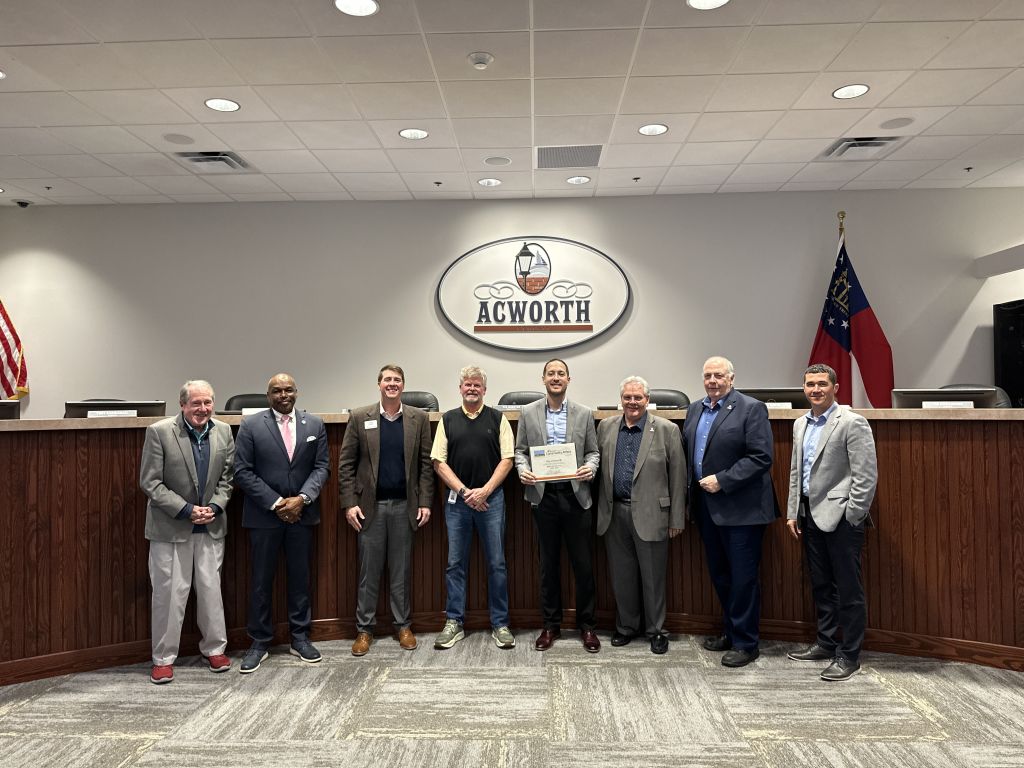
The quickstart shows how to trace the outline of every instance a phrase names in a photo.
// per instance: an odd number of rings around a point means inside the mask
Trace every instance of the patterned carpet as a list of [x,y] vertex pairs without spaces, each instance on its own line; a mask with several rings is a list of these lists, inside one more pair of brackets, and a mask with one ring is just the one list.
[[747,669],[729,670],[719,664],[720,655],[702,650],[697,637],[674,637],[668,655],[655,657],[643,641],[613,650],[604,634],[601,654],[587,655],[572,632],[544,654],[532,650],[533,631],[521,633],[514,651],[497,650],[486,632],[474,632],[449,651],[434,651],[431,635],[422,635],[416,652],[403,652],[393,638],[379,638],[365,658],[351,657],[349,641],[319,643],[325,661],[308,666],[279,648],[254,675],[238,675],[236,664],[227,674],[213,675],[194,656],[178,664],[172,685],[153,686],[145,664],[0,687],[0,767],[111,768],[117,766],[291,768],[485,766],[489,768],[577,767],[714,768],[932,768],[976,766],[1024,768],[1024,673],[881,654],[864,654],[864,672],[843,684],[826,684],[817,678],[822,665],[787,661],[788,644],[764,643],[761,657]]

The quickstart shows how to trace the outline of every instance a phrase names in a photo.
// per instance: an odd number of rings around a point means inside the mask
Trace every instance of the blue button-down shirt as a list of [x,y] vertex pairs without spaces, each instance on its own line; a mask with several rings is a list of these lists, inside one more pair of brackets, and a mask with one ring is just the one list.
[[632,427],[628,427],[624,417],[617,436],[613,476],[613,495],[615,501],[630,501],[634,474],[640,445],[646,425],[647,414],[645,411],[640,420]]
[[698,481],[703,478],[702,463],[710,430],[721,409],[722,403],[721,399],[712,406],[709,397],[705,397],[702,403],[703,409],[696,428],[694,451],[692,458],[694,476]]
[[545,404],[547,435],[547,444],[562,444],[566,442],[567,428],[567,402],[563,401],[560,409],[554,412]]
[[809,488],[811,469],[817,453],[818,443],[824,427],[838,407],[836,402],[820,416],[815,418],[812,412],[808,412],[805,416],[807,420],[803,436],[802,459],[802,492],[805,496],[809,494]]

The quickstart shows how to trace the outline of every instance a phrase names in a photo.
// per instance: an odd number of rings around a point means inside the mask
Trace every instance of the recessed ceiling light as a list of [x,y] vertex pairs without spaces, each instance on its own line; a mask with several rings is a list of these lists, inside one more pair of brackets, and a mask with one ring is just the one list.
[[6,73],[1,70],[0,71],[0,80],[1,80],[7,77]]
[[3,193],[5,190],[2,188],[0,188],[0,193]]
[[478,184],[484,187],[494,187],[498,186],[503,183],[501,180],[494,178],[484,178],[477,181]]
[[668,131],[668,126],[663,124],[653,123],[641,126],[638,130],[638,133],[645,136],[656,136],[664,134]]
[[849,84],[838,88],[831,93],[833,97],[841,100],[857,98],[865,94],[869,91],[869,86],[865,84]]
[[206,106],[212,110],[222,112],[232,112],[240,110],[240,105],[236,102],[228,99],[220,98],[211,98],[204,102]]
[[505,166],[509,165],[513,162],[510,158],[502,156],[492,156],[484,159],[484,163],[493,166]]
[[591,177],[587,176],[579,175],[581,176],[573,176],[566,179],[567,183],[576,185],[580,185],[588,183],[591,181]]
[[425,130],[417,128],[408,128],[399,131],[399,135],[403,138],[410,140],[423,140],[429,136],[429,132]]
[[480,71],[486,70],[490,64],[494,62],[494,56],[487,52],[480,51],[470,53],[467,57],[467,59],[474,68]]
[[729,0],[686,0],[687,5],[697,10],[712,10],[723,6],[729,2]]
[[370,16],[378,12],[379,8],[379,3],[374,0],[335,0],[335,5],[338,10],[348,15],[360,17]]

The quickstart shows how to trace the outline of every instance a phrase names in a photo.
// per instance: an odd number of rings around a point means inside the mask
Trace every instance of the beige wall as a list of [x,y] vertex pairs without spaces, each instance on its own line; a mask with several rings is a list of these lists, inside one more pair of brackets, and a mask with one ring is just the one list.
[[546,353],[513,353],[479,344],[448,327],[435,307],[435,288],[442,272],[459,255],[484,242],[516,235],[549,235],[579,240],[604,251],[623,268],[633,286],[633,304],[620,325],[598,340],[559,352],[571,362],[574,398],[591,406],[616,401],[618,380],[634,372],[659,385],[701,394],[700,364],[711,353],[727,354],[737,366],[737,387],[797,384],[812,341],[835,254],[837,209],[848,210],[848,248],[866,293],[894,349],[897,386],[936,386],[954,381],[992,382],[991,304],[1024,297],[1024,271],[982,280],[971,276],[972,259],[1024,242],[1024,190],[989,189],[755,194],[480,202],[302,203],[60,207],[0,210],[0,294],[25,343],[32,391],[22,416],[39,419],[61,415],[64,400],[100,396],[167,399],[173,410],[179,383],[190,376],[211,379],[222,403],[233,392],[261,391],[272,372],[290,370],[301,384],[300,406],[320,412],[373,400],[378,364],[393,360],[406,367],[409,388],[435,391],[446,408],[457,404],[456,371],[472,361],[489,370],[491,403],[507,389],[535,388]]

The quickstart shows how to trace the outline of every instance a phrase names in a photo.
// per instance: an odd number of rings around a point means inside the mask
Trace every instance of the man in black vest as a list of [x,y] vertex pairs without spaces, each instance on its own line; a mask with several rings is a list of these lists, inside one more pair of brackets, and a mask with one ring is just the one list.
[[487,559],[488,601],[493,638],[498,648],[509,649],[515,647],[515,639],[509,628],[507,576],[504,551],[505,535],[505,507],[502,484],[513,464],[514,441],[510,425],[503,414],[483,404],[487,378],[483,370],[475,366],[467,366],[460,371],[461,407],[446,412],[439,423],[431,453],[436,472],[449,489],[445,506],[445,517],[448,539],[446,624],[435,640],[435,649],[447,649],[465,637],[463,629],[466,598],[466,585],[473,528],[477,530]]

